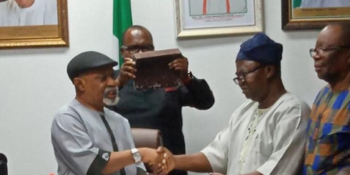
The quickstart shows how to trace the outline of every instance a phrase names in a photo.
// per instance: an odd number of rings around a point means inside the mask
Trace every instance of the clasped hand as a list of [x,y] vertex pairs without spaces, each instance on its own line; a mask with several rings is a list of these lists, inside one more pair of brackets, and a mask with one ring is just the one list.
[[167,174],[174,169],[175,165],[173,154],[166,148],[164,147],[159,147],[157,150],[149,149],[146,153],[142,155],[143,162],[150,167],[153,173],[159,175],[163,175]]

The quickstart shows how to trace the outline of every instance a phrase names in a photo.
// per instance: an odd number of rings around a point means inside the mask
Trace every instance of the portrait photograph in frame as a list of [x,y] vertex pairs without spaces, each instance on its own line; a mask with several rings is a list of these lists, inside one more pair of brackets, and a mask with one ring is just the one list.
[[[17,2],[17,0],[8,0],[0,2],[0,49],[18,48],[51,47],[69,47],[69,42],[67,0],[22,0]],[[30,5],[19,3],[24,3],[30,1]],[[23,7],[24,5],[28,6]]]
[[320,29],[327,25],[328,23],[338,21],[336,22],[341,22],[350,21],[350,1],[348,0],[288,0],[282,0],[282,30],[291,30],[314,29]]
[[263,31],[263,4],[262,0],[175,0],[176,25],[177,37],[179,39],[213,37],[230,36],[259,33]]

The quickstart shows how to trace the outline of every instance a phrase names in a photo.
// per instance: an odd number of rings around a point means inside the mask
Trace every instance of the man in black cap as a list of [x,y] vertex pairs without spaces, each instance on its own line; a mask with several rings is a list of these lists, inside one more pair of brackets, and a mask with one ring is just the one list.
[[172,168],[191,171],[204,172],[217,172],[230,175],[298,175],[301,168],[306,139],[305,135],[308,117],[310,113],[309,107],[295,96],[285,90],[284,86],[281,79],[280,63],[282,58],[282,45],[273,41],[263,33],[259,33],[252,38],[242,44],[236,60],[236,73],[237,77],[233,79],[235,83],[239,85],[243,93],[249,100],[240,106],[232,115],[228,126],[220,132],[212,143],[211,143],[199,153],[188,155],[178,155],[173,156],[167,150],[168,160],[168,169]]
[[[205,80],[196,78],[188,70],[188,60],[184,57],[177,58],[169,65],[169,69],[173,69],[179,72],[182,79],[182,85],[178,88],[171,88],[140,91],[134,89],[133,81],[128,80],[135,78],[135,71],[138,71],[134,68],[135,62],[130,59],[134,53],[151,51],[154,50],[152,35],[147,29],[141,26],[132,26],[124,32],[123,41],[123,45],[121,49],[122,54],[125,61],[121,69],[117,71],[117,81],[121,87],[120,94],[120,103],[110,108],[128,119],[132,127],[137,127],[158,129],[162,132],[164,145],[175,154],[185,154],[185,145],[184,136],[182,132],[183,121],[182,116],[182,106],[188,106],[203,110],[208,109],[214,104],[214,97],[209,86]],[[171,172],[170,175],[185,175],[185,172]]]
[[155,149],[143,148],[136,149],[134,145],[129,124],[127,120],[120,115],[104,107],[118,102],[118,90],[114,75],[113,67],[118,64],[108,57],[100,53],[90,51],[79,54],[70,61],[67,68],[67,72],[70,79],[75,86],[76,96],[69,104],[62,107],[55,115],[52,126],[52,142],[58,166],[58,175],[98,175],[102,174],[121,175],[126,175],[145,174],[143,162],[154,164],[162,161],[163,155],[159,156]]

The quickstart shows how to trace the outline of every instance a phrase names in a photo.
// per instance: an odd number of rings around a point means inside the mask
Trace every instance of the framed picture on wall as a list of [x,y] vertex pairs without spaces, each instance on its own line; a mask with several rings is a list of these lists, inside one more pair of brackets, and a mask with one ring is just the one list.
[[178,39],[208,37],[225,36],[234,35],[251,34],[263,31],[262,0],[175,0],[176,21],[177,35]]
[[319,29],[324,27],[328,23],[336,21],[350,21],[350,0],[282,0],[282,29],[285,30],[311,29]]
[[69,47],[69,41],[67,9],[67,0],[7,0],[0,3],[0,49],[9,48],[36,47]]

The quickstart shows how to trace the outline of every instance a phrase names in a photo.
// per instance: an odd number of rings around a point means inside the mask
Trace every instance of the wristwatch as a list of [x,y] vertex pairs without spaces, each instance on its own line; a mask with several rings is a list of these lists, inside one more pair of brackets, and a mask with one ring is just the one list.
[[133,148],[131,149],[132,155],[132,156],[134,160],[135,163],[141,162],[141,155],[138,150],[139,149]]
[[188,84],[193,78],[193,76],[192,72],[188,70],[186,78],[183,78],[182,81],[184,84]]
[[191,71],[189,71],[189,69],[187,74],[189,78],[193,79],[193,75]]

